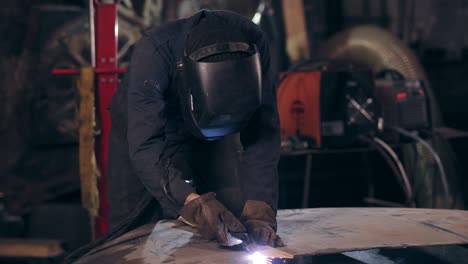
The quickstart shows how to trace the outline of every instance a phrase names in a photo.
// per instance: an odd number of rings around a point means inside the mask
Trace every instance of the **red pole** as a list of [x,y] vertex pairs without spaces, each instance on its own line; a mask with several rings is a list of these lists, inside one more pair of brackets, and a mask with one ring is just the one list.
[[107,109],[113,95],[117,88],[118,77],[117,72],[117,37],[118,33],[117,14],[117,3],[109,4],[95,2],[95,18],[96,23],[95,27],[96,55],[96,68],[103,71],[97,74],[97,110],[101,133],[96,142],[96,146],[97,160],[101,175],[98,183],[100,203],[99,215],[95,223],[95,234],[96,238],[106,234],[108,230],[107,220],[108,216],[107,184],[108,158],[108,144],[111,125],[110,113]]
[[[107,0],[100,2],[97,0],[90,0],[90,19],[92,60],[92,64],[97,77],[97,114],[100,125],[100,134],[96,141],[95,149],[97,161],[100,172],[100,176],[98,184],[100,203],[99,214],[95,221],[95,238],[101,237],[108,232],[108,226],[107,222],[109,206],[107,198],[107,191],[108,151],[108,144],[111,125],[111,120],[108,106],[117,88],[118,82],[118,73],[124,73],[127,68],[119,68],[117,63],[118,57],[117,53],[118,33],[117,8],[120,0],[113,1]],[[53,69],[52,73],[55,75],[74,75],[79,74],[79,69]]]

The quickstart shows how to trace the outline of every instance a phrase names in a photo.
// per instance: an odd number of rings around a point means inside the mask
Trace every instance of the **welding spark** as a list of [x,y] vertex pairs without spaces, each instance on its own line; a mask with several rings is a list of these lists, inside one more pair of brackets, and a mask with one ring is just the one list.
[[269,262],[267,257],[258,252],[256,252],[248,256],[248,260],[249,259],[251,264],[268,264]]

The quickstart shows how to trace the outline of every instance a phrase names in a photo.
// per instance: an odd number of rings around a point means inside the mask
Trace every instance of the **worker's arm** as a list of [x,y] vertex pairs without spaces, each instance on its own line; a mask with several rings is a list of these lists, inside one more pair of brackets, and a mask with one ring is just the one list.
[[241,133],[241,141],[244,148],[244,152],[242,156],[242,173],[240,177],[246,201],[240,219],[246,228],[251,238],[257,243],[277,247],[285,246],[280,237],[276,234],[277,228],[276,216],[278,193],[278,164],[280,156],[280,131],[279,120],[276,103],[276,92],[274,84],[273,74],[270,67],[270,56],[266,38],[263,36],[257,44],[261,53],[262,75],[262,104],[252,118],[248,125]]
[[139,42],[134,51],[129,69],[128,100],[128,134],[129,154],[134,170],[147,189],[158,201],[168,216],[177,217],[179,209],[183,206],[190,193],[195,193],[194,188],[185,182],[181,171],[174,166],[167,154],[168,146],[166,128],[167,119],[166,112],[166,101],[164,95],[170,84],[170,67],[171,61],[168,48],[164,46],[156,47],[149,39],[145,38]]
[[274,78],[270,68],[270,56],[267,42],[264,36],[257,44],[261,54],[262,76],[262,104],[250,120],[248,125],[240,134],[241,140],[244,150],[242,157],[241,179],[246,200],[254,200],[266,202],[276,213],[278,194],[278,172],[277,168],[280,155],[280,133],[279,120],[276,103],[276,93],[274,85]]
[[[174,217],[181,216],[201,233],[206,239],[215,239],[223,245],[231,245],[226,232],[245,232],[245,228],[234,215],[215,199],[215,195],[210,193],[199,196],[191,185],[185,182],[186,175],[174,165],[182,157],[174,155],[183,155],[183,151],[177,151],[183,147],[184,142],[167,142],[172,135],[168,134],[168,122],[176,122],[172,120],[168,120],[167,115],[168,110],[167,101],[164,95],[170,84],[170,69],[171,57],[166,47],[155,48],[148,39],[143,39],[136,48],[132,56],[128,91],[128,138],[130,157],[135,171],[145,186],[160,203],[166,215]],[[181,131],[174,131],[170,133],[177,133]]]

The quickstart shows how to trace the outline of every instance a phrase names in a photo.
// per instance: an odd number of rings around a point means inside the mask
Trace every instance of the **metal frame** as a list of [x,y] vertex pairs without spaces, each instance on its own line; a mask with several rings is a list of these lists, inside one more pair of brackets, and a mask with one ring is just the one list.
[[[117,7],[121,0],[112,1],[104,0],[101,2],[97,0],[90,0],[90,29],[92,66],[96,75],[97,83],[96,96],[97,94],[97,115],[100,126],[100,134],[97,138],[95,148],[98,165],[100,172],[100,176],[98,185],[100,202],[99,211],[99,215],[95,220],[95,238],[100,237],[107,233],[108,229],[107,221],[108,215],[107,187],[108,153],[108,145],[111,122],[110,114],[108,110],[108,106],[117,88],[118,82],[118,74],[126,71],[126,68],[119,68],[117,63],[118,57],[117,51],[118,35]],[[76,75],[80,73],[80,69],[55,69],[51,72],[55,75]]]

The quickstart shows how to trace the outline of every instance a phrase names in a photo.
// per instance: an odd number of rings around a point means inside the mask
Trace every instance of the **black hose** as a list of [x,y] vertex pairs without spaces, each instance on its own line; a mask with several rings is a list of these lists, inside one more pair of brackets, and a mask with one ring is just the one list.
[[398,156],[392,148],[386,143],[380,139],[374,137],[373,140],[383,148],[385,149],[395,162],[399,170],[402,177],[403,183],[406,191],[407,191],[409,199],[412,200],[414,198],[412,189],[410,181],[407,173],[401,161]]
[[74,263],[75,261],[91,252],[93,249],[106,243],[124,234],[130,230],[138,226],[138,221],[144,212],[154,199],[149,193],[145,193],[134,210],[130,214],[125,221],[109,232],[104,236],[81,247],[77,249],[66,255],[61,264],[67,264]]
[[411,190],[408,190],[408,189],[405,185],[402,179],[403,177],[401,173],[401,170],[397,167],[396,162],[392,157],[385,149],[372,139],[369,138],[361,135],[360,139],[364,142],[371,146],[380,153],[383,158],[386,162],[388,164],[400,185],[406,197],[406,204],[412,207],[415,207],[414,198],[411,193]]
[[411,133],[409,131],[399,127],[391,127],[390,129],[394,130],[402,135],[412,139],[418,142],[423,146],[430,152],[436,163],[438,168],[443,188],[444,194],[444,207],[448,209],[450,206],[449,207],[450,196],[450,192],[447,178],[444,167],[440,158],[436,151],[424,140],[420,137]]

